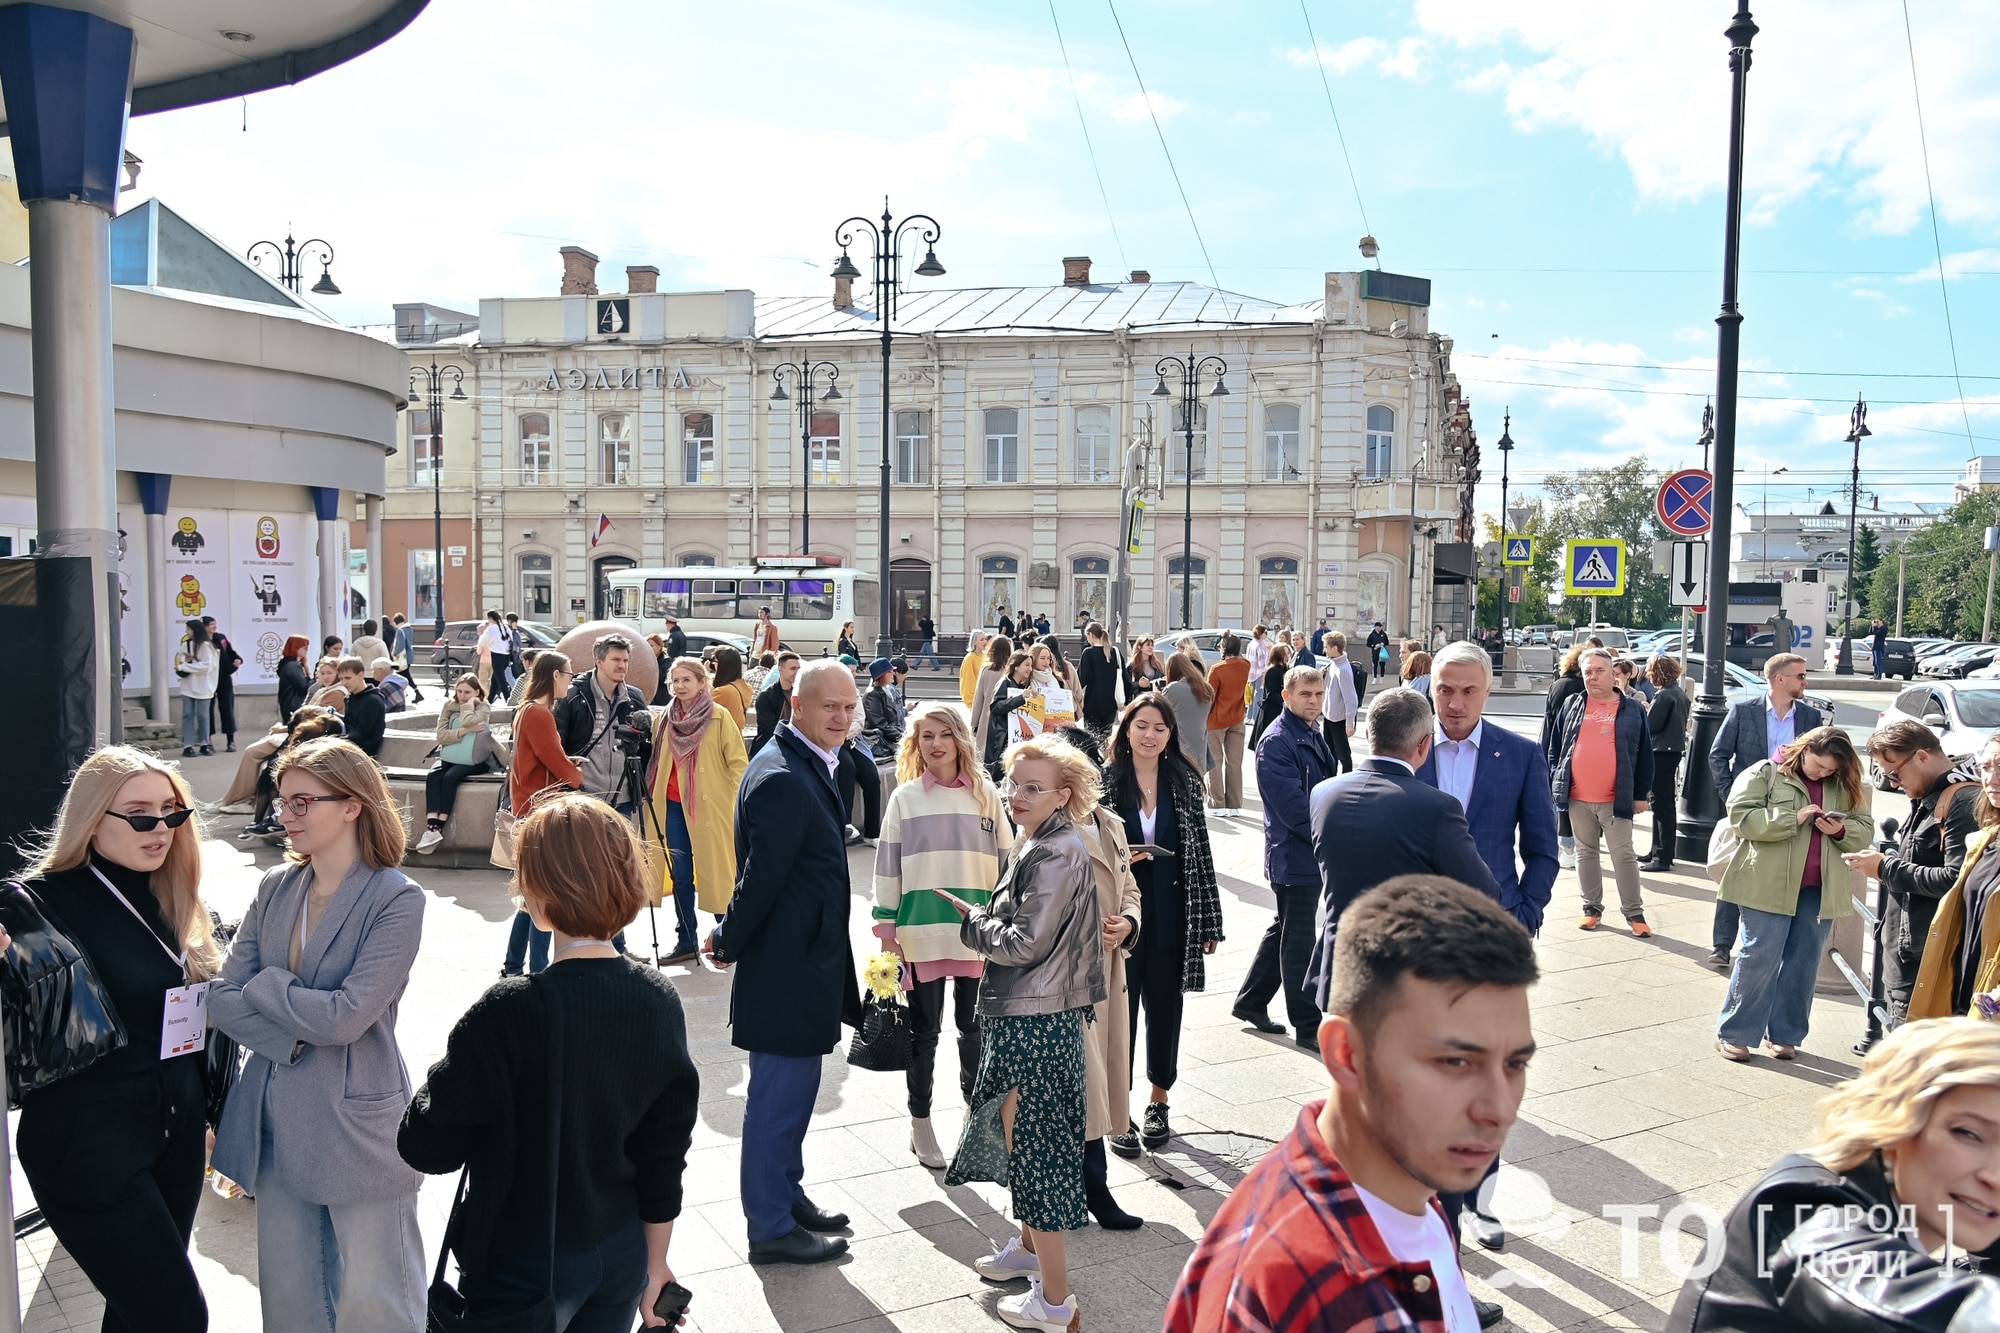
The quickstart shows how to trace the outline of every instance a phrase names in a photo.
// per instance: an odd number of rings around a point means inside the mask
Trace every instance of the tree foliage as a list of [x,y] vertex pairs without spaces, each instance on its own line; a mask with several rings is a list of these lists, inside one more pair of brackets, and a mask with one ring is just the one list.
[[[1974,638],[1979,635],[1985,613],[1989,563],[1983,544],[1985,528],[2000,523],[2000,492],[1980,492],[1966,496],[1936,522],[1907,538],[1901,549],[1906,569],[1903,628],[1905,635]],[[1866,577],[1858,576],[1868,615],[1880,615],[1893,625],[1897,600],[1898,560],[1886,558]],[[1857,552],[1857,567],[1863,566]]]
[[[1655,513],[1655,499],[1662,476],[1641,454],[1609,467],[1546,475],[1536,515],[1529,527],[1538,537],[1534,565],[1529,569],[1517,624],[1546,619],[1562,623],[1586,623],[1589,619],[1589,598],[1564,598],[1564,541],[1614,538],[1624,540],[1628,564],[1625,596],[1598,598],[1599,617],[1609,623],[1642,627],[1666,624],[1677,614],[1670,605],[1667,576],[1652,572],[1652,550],[1663,537]],[[1529,617],[1530,596],[1538,597],[1545,613]]]

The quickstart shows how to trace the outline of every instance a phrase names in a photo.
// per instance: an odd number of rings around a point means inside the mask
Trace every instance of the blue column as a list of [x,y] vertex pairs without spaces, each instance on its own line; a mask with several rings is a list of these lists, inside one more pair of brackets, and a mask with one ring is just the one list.
[[168,720],[172,663],[172,649],[167,612],[165,554],[168,546],[164,520],[168,509],[172,477],[166,474],[135,473],[145,519],[149,648],[150,718],[157,723]]
[[318,590],[317,603],[320,637],[337,633],[345,642],[351,636],[341,592],[348,573],[344,566],[341,533],[341,490],[333,487],[308,487],[318,521]]

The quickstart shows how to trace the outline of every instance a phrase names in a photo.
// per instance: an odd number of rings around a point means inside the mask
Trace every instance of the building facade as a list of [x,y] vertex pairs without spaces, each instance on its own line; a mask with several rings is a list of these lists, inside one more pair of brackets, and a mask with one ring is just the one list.
[[[885,601],[892,631],[907,638],[926,615],[952,635],[1026,609],[1067,628],[1109,609],[1128,465],[1143,471],[1148,497],[1138,552],[1129,558],[1134,631],[1179,627],[1185,593],[1194,626],[1327,622],[1350,630],[1380,619],[1395,634],[1431,624],[1434,547],[1462,539],[1479,460],[1470,414],[1450,368],[1451,340],[1428,330],[1429,282],[1377,271],[1327,274],[1323,299],[1294,307],[1179,282],[1092,282],[1088,260],[1065,260],[1063,283],[1043,288],[906,291],[896,318],[887,404],[882,396],[879,323],[841,280],[822,298],[761,298],[748,291],[660,293],[651,268],[628,269],[625,292],[599,293],[593,256],[568,246],[560,295],[480,301],[476,330],[436,307],[400,306],[396,338],[418,368],[451,365],[463,373],[466,401],[414,402],[387,481],[381,604],[427,622],[441,571],[446,618],[465,619],[493,607],[564,625],[600,614],[603,575],[628,565],[741,564],[763,555],[810,552],[870,571],[877,565],[884,416],[889,425],[891,563]],[[1188,422],[1180,370],[1155,371],[1164,356],[1227,363],[1222,375],[1203,374]]]

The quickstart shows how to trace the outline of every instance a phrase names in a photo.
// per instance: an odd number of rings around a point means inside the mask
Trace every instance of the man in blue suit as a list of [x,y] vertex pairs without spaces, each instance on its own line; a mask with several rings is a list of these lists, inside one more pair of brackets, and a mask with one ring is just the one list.
[[1501,889],[1481,858],[1458,800],[1416,777],[1431,752],[1434,718],[1429,701],[1419,692],[1403,686],[1380,693],[1367,715],[1372,756],[1353,772],[1323,781],[1314,786],[1309,803],[1314,853],[1320,869],[1325,922],[1314,950],[1308,981],[1321,1011],[1326,1010],[1334,943],[1340,915],[1358,895],[1388,879],[1407,874],[1437,875],[1459,881],[1500,901]]
[[[1719,798],[1725,805],[1734,780],[1758,762],[1776,758],[1781,748],[1830,720],[1802,699],[1807,687],[1807,661],[1797,654],[1781,653],[1771,656],[1764,665],[1768,694],[1732,705],[1712,745],[1708,760]],[[1711,964],[1728,969],[1740,924],[1738,905],[1717,901],[1713,920]]]
[[848,817],[835,789],[842,743],[855,725],[858,697],[850,669],[833,658],[804,666],[795,679],[791,722],[782,724],[746,770],[737,795],[735,829],[738,874],[732,904],[702,950],[720,967],[735,967],[730,1008],[732,1043],[749,1052],[749,1080],[742,1135],[741,1188],[752,1262],[814,1263],[844,1253],[847,1241],[813,1233],[838,1231],[849,1223],[845,1215],[819,1210],[802,1191],[802,1145],[817,1095],[823,1057],[840,1043],[842,1021],[859,1014],[859,1000],[848,937],[849,883],[844,831]]

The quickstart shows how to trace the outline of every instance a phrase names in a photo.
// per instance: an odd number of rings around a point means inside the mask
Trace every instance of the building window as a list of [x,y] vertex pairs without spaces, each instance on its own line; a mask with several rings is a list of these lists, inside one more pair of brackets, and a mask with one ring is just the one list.
[[1274,404],[1265,407],[1264,462],[1264,477],[1266,481],[1287,482],[1301,479],[1300,460],[1300,410],[1295,404]]
[[1079,629],[1092,622],[1108,625],[1110,561],[1103,557],[1081,557],[1072,560],[1072,580],[1074,607],[1073,625]]
[[521,472],[521,485],[556,485],[558,480],[555,468],[553,448],[549,433],[549,418],[545,413],[524,414],[519,421]]
[[929,485],[929,458],[930,444],[929,413],[917,410],[897,410],[894,417],[894,479],[897,484],[912,485]]
[[[1177,628],[1198,628],[1205,625],[1205,586],[1206,560],[1200,556],[1184,561],[1183,557],[1176,556],[1169,559],[1167,584],[1170,602],[1167,608],[1167,620]],[[1187,588],[1187,615],[1183,617],[1183,586]]]
[[815,482],[838,482],[841,475],[841,418],[838,412],[814,412],[810,419],[808,452],[810,479]]
[[432,467],[441,465],[441,443],[432,428],[432,413],[426,409],[412,409],[408,412],[410,439],[410,480],[413,485],[432,485]]
[[706,553],[691,553],[680,557],[677,563],[678,567],[714,567],[717,563],[715,557]]
[[1104,405],[1091,405],[1077,408],[1075,418],[1074,479],[1079,482],[1109,482],[1116,476],[1113,458],[1112,422],[1111,409]]
[[1302,624],[1296,608],[1299,591],[1299,560],[1287,557],[1268,557],[1259,561],[1259,587],[1260,605],[1258,621],[1274,628]]
[[982,625],[996,625],[1001,615],[1019,611],[1018,584],[1019,563],[1013,556],[987,556],[980,561]]
[[[1178,415],[1171,438],[1163,442],[1169,481],[1186,482],[1189,478],[1189,437],[1184,430],[1186,419],[1184,412]],[[1193,404],[1192,457],[1192,480],[1204,480],[1206,476],[1207,411],[1206,404]]]
[[632,449],[627,424],[627,417],[623,414],[606,414],[599,417],[600,453],[599,478],[602,485],[618,486],[629,485],[632,481]]
[[990,483],[1014,483],[1020,480],[1019,412],[1016,408],[988,408],[984,414],[985,451],[985,480]]
[[1367,424],[1365,466],[1365,476],[1371,479],[1387,478],[1393,471],[1394,412],[1391,408],[1380,405],[1368,407],[1366,420]]
[[682,416],[683,452],[682,472],[684,484],[693,485],[714,481],[716,473],[715,438],[712,414],[705,412],[690,412]]
[[410,566],[410,620],[417,626],[434,625],[442,616],[439,604],[438,575],[435,550],[427,549],[413,549],[409,552]]
[[548,622],[554,620],[553,564],[551,555],[530,553],[518,557],[520,615],[527,620]]

